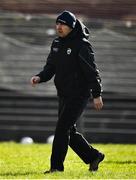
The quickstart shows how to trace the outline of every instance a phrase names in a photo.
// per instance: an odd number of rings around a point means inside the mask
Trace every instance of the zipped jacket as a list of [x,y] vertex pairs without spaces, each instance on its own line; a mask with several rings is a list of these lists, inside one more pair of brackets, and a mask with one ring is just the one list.
[[53,41],[49,55],[46,64],[43,69],[39,74],[36,75],[40,77],[40,83],[45,82],[49,80],[54,76],[54,82],[57,90],[58,96],[67,97],[75,97],[84,96],[89,97],[91,93],[93,97],[94,98],[99,97],[101,94],[101,79],[99,73],[99,71],[95,62],[94,53],[92,49],[92,47],[89,41],[88,40],[89,36],[89,32],[86,26],[78,20],[77,20],[75,28],[64,38],[57,37]]

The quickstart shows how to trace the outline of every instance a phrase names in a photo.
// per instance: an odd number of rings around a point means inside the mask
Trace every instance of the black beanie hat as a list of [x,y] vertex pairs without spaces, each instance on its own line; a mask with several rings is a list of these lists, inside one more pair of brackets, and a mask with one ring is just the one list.
[[63,24],[65,24],[73,29],[75,26],[76,22],[76,18],[74,14],[69,11],[64,11],[57,17],[56,22],[56,23],[59,22]]

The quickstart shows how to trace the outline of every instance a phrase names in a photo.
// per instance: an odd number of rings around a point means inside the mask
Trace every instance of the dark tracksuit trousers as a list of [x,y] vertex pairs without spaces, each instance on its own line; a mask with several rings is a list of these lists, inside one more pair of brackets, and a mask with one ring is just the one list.
[[57,169],[61,171],[65,170],[64,169],[63,163],[68,149],[68,145],[72,148],[75,153],[87,164],[88,164],[92,161],[97,157],[98,151],[89,145],[88,143],[82,135],[76,131],[75,123],[79,118],[87,104],[88,100],[88,98],[79,97],[71,98],[65,98],[61,97],[60,99],[59,97],[59,107],[58,120],[55,132],[55,135],[52,148],[51,163],[51,169]]

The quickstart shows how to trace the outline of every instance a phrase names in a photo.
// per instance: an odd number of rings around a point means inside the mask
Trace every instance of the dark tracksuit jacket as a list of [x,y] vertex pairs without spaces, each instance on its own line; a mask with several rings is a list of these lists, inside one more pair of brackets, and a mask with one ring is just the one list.
[[75,29],[65,38],[56,38],[53,42],[51,48],[51,50],[47,59],[47,62],[43,70],[38,74],[39,78],[40,76],[41,82],[45,82],[49,80],[55,75],[54,82],[57,89],[58,95],[58,96],[63,97],[73,97],[86,96],[90,96],[90,92],[91,92],[94,98],[100,96],[101,92],[101,88],[99,72],[95,63],[94,54],[91,45],[87,39],[89,38],[89,33],[88,29],[80,22],[78,20]]
[[56,38],[52,44],[50,53],[47,59],[47,62],[42,71],[38,75],[42,81],[39,82],[45,82],[51,79],[55,74],[54,81],[57,91],[59,97],[59,110],[58,119],[55,132],[55,137],[53,142],[51,160],[51,169],[56,169],[62,171],[64,170],[63,162],[64,162],[67,151],[69,145],[82,160],[87,164],[94,160],[98,156],[98,151],[89,145],[82,135],[76,131],[75,124],[78,119],[83,111],[87,103],[88,98],[92,92],[93,98],[95,98],[101,95],[101,88],[99,72],[95,63],[93,50],[88,40],[89,34],[87,28],[81,23],[77,19],[76,26],[68,36],[64,38]]

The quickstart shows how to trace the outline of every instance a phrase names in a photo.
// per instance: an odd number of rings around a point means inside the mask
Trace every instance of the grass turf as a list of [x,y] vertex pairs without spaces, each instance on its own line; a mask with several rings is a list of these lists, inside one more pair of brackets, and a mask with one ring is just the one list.
[[132,145],[108,144],[93,144],[93,148],[94,147],[105,153],[106,157],[104,161],[100,164],[98,172],[93,173],[88,171],[88,165],[84,164],[70,148],[69,148],[67,156],[65,162],[65,171],[61,173],[60,172],[49,174],[44,175],[43,172],[49,169],[51,148],[51,145],[43,144],[37,144],[27,145],[19,144],[12,142],[10,143],[0,143],[0,179],[9,179],[7,178],[14,179],[136,179],[136,145]]

